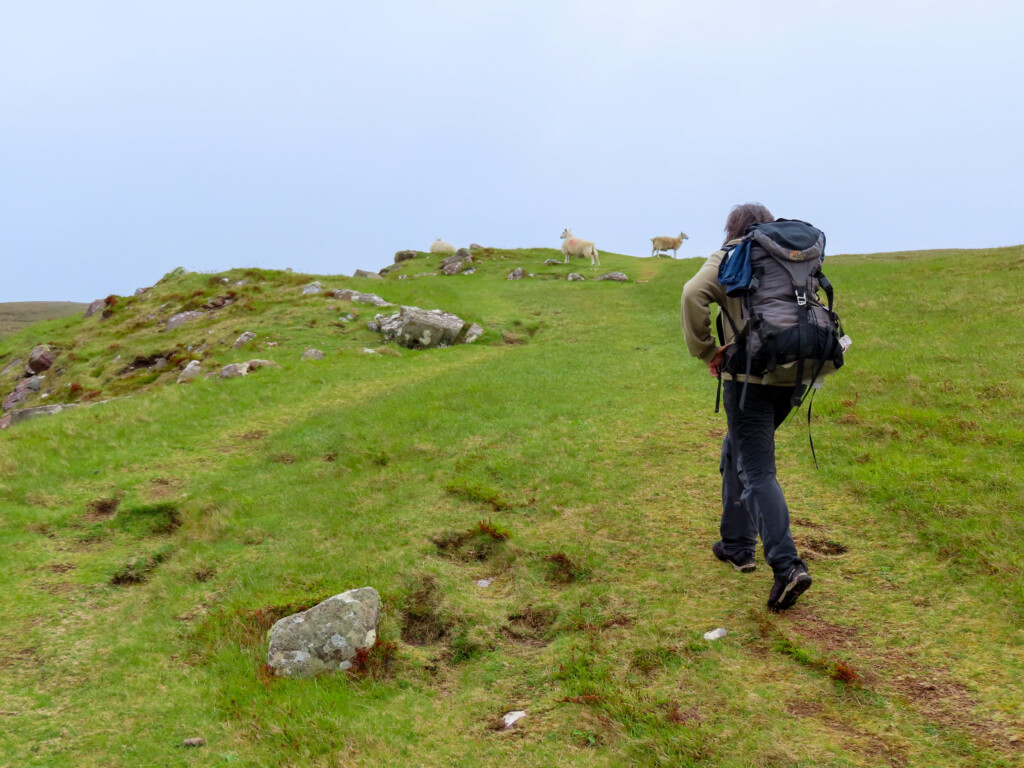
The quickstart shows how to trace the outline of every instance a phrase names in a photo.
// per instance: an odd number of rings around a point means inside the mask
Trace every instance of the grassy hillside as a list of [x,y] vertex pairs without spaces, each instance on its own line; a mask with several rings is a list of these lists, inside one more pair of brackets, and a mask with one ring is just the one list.
[[18,332],[35,323],[46,320],[69,317],[84,312],[88,305],[74,302],[9,302],[0,304],[0,339]]
[[[326,287],[373,291],[394,302],[452,311],[487,330],[477,344],[417,352],[385,346],[364,326],[377,309],[300,292],[312,276],[253,270],[169,277],[140,297],[117,300],[108,317],[51,321],[0,342],[0,368],[41,341],[58,347],[58,361],[37,398],[115,400],[19,424],[0,434],[0,588],[0,766],[730,766],[1015,766],[1024,759],[1024,588],[1019,553],[1024,542],[1021,338],[1024,247],[985,251],[830,257],[827,267],[854,348],[815,401],[813,425],[821,470],[811,463],[803,412],[780,429],[778,459],[798,542],[816,581],[794,609],[778,617],[764,612],[771,571],[740,575],[713,559],[719,499],[717,458],[725,417],[714,413],[714,380],[686,354],[678,326],[678,294],[700,260],[654,260],[602,254],[603,270],[572,264],[587,277],[620,268],[632,282],[565,282],[570,266],[543,266],[550,250],[488,251],[474,275],[415,277],[436,270],[438,259],[420,255],[379,281],[320,276]],[[289,682],[265,675],[265,631],[275,619],[349,588],[375,586],[386,601],[380,643],[365,674]],[[177,365],[198,354],[206,369],[259,356],[281,364],[238,379],[173,384]],[[233,304],[167,334],[160,321],[229,294]],[[500,715],[518,708],[528,715],[511,731],[495,730]],[[246,349],[232,350],[233,339],[248,329],[259,335]],[[328,353],[323,361],[299,361],[308,345]],[[517,265],[536,275],[515,283],[504,276]],[[729,629],[723,641],[702,640],[715,626]],[[207,740],[201,749],[179,746],[193,735]]]

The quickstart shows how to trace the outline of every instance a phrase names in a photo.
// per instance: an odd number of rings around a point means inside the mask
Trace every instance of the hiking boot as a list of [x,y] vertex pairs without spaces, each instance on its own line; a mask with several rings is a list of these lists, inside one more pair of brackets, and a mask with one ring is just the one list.
[[780,612],[793,606],[800,595],[812,585],[812,579],[806,567],[798,561],[785,575],[776,574],[774,583],[768,598],[767,605],[768,609],[773,612]]
[[752,552],[745,552],[735,556],[731,556],[727,555],[722,541],[717,541],[712,546],[713,554],[721,561],[730,564],[737,571],[744,573],[748,573],[756,570],[756,562]]

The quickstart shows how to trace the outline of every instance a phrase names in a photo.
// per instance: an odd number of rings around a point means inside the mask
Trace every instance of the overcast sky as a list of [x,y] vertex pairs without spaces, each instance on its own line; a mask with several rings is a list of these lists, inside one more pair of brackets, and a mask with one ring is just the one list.
[[723,221],[732,203],[760,200],[778,216],[807,219],[828,233],[830,253],[1009,245],[1024,242],[1022,121],[1024,84],[1024,3],[1019,0],[634,0],[630,2],[438,0],[395,2],[221,0],[0,2],[0,301],[92,299],[149,285],[178,264],[200,272],[252,266],[331,274],[382,268],[400,248],[427,249],[434,238],[502,247],[558,247],[564,226],[608,251],[647,256],[652,235],[690,234],[680,256],[705,256],[721,242]]

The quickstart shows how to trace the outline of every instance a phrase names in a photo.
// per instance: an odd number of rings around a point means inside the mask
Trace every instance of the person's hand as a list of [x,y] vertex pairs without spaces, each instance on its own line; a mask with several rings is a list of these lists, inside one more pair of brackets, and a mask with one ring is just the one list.
[[717,379],[720,374],[722,361],[723,361],[725,351],[728,345],[718,347],[714,356],[707,364],[709,374]]

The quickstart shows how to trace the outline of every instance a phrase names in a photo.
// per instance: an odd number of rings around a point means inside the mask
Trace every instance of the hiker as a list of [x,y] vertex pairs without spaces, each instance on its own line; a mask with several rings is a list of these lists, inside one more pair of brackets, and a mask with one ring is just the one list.
[[[753,226],[775,221],[769,210],[758,202],[735,206],[727,217],[724,247],[711,255],[682,291],[681,320],[688,351],[706,364],[710,375],[720,379],[728,426],[721,450],[722,502],[721,539],[712,545],[713,555],[743,574],[756,570],[755,551],[757,535],[761,537],[765,558],[775,576],[766,606],[773,612],[790,608],[813,581],[804,562],[799,557],[791,532],[788,506],[776,476],[775,431],[794,406],[794,385],[764,384],[761,376],[745,374],[742,362],[730,367],[729,348],[743,329],[743,299],[729,296],[718,280],[721,262],[731,248],[738,245]],[[711,335],[710,304],[718,305],[719,344]]]

